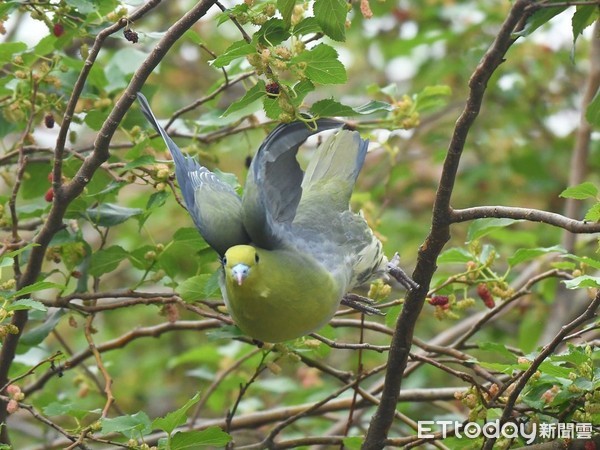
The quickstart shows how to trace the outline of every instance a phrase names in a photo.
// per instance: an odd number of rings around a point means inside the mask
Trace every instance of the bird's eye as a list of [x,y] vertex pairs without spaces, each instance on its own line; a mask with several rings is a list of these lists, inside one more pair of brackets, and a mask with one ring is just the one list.
[[223,255],[221,262],[222,260],[222,264],[223,266],[227,265],[227,258],[224,256]]
[[257,253],[255,253],[255,263],[258,263],[260,258],[259,259],[259,254]]

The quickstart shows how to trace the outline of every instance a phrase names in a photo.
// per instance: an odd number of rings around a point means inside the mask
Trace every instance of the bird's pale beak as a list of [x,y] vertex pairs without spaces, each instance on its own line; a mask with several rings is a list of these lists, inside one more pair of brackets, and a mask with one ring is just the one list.
[[233,277],[236,281],[239,286],[241,286],[243,282],[246,278],[248,275],[250,269],[248,265],[240,263],[232,267],[231,272],[231,273]]

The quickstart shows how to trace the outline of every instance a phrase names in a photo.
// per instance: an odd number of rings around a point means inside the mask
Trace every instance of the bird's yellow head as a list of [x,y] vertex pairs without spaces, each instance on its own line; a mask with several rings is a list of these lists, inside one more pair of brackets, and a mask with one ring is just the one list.
[[222,261],[227,278],[231,277],[240,287],[246,279],[251,273],[260,260],[259,255],[255,247],[247,245],[238,245],[228,249],[223,257]]

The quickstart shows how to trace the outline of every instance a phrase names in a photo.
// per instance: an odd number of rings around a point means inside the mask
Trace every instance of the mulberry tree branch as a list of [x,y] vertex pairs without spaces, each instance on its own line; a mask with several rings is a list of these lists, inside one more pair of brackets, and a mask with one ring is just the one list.
[[415,324],[423,306],[432,277],[436,269],[436,260],[450,236],[451,213],[450,202],[460,160],[470,128],[478,116],[489,79],[504,60],[504,56],[515,40],[513,33],[522,27],[533,10],[531,0],[516,0],[513,5],[496,38],[479,63],[469,81],[469,94],[464,109],[456,124],[447,153],[434,205],[431,230],[419,251],[417,262],[413,277],[420,287],[409,292],[403,309],[397,321],[388,358],[388,367],[381,396],[381,401],[372,419],[362,449],[367,450],[377,450],[382,449],[393,421],[396,406],[412,342]]

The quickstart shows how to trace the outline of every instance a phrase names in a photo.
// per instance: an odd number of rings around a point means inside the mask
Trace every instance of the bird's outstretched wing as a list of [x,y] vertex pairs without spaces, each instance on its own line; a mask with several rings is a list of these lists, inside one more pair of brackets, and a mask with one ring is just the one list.
[[185,156],[159,123],[152,112],[147,100],[143,94],[139,93],[137,95],[143,114],[153,127],[161,136],[166,144],[173,158],[175,165],[175,172],[187,209],[200,233],[207,243],[222,256],[231,246],[249,243],[250,239],[244,227],[242,219],[242,201],[233,188],[219,179],[216,175],[201,165],[193,158]]
[[342,122],[329,119],[316,120],[316,128],[310,129],[303,121],[280,125],[271,132],[260,147],[252,162],[245,186],[242,204],[244,224],[254,244],[267,249],[272,249],[278,247],[294,217],[302,196],[302,188],[303,172],[297,161],[296,156],[299,146],[310,136],[319,132],[343,126]]

